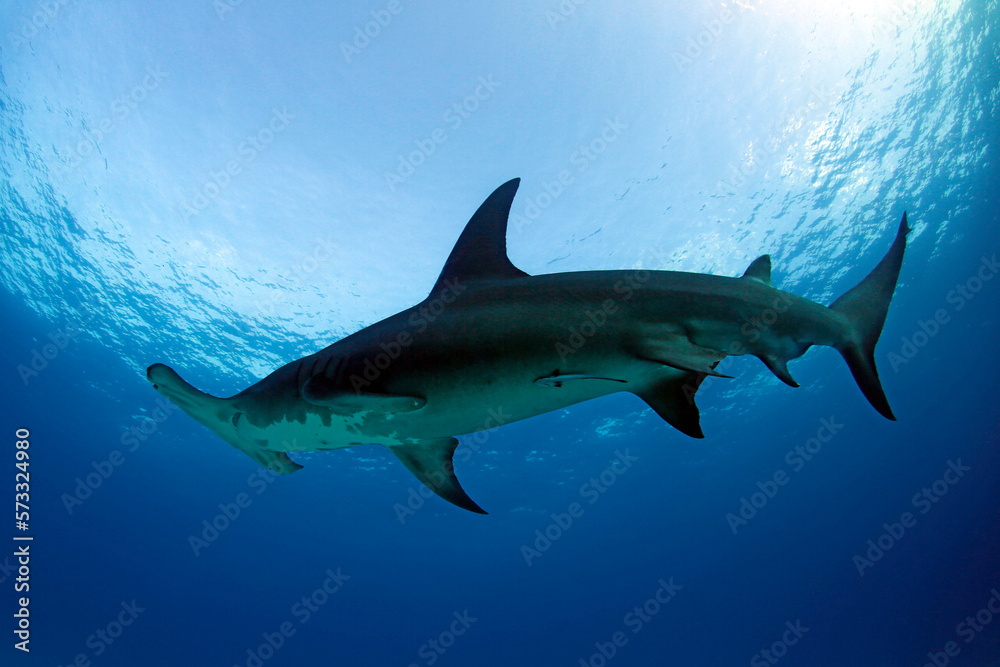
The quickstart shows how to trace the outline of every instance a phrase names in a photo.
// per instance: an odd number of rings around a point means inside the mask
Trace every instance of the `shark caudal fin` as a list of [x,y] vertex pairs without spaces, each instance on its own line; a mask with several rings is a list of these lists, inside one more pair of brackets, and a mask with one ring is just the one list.
[[895,240],[887,253],[871,273],[857,285],[835,301],[829,308],[848,319],[853,326],[850,337],[837,347],[847,363],[858,385],[873,407],[887,419],[895,420],[879,379],[875,363],[874,350],[882,330],[897,281],[906,245],[906,235],[911,231],[904,212]]

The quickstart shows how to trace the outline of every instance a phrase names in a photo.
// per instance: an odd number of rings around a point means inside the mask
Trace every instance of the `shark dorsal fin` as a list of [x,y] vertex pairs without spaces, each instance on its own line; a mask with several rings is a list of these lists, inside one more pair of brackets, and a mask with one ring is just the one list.
[[771,259],[769,255],[765,254],[754,260],[745,271],[742,277],[744,278],[756,280],[763,283],[768,286],[772,286],[771,277]]
[[460,282],[487,279],[498,279],[524,277],[528,274],[515,267],[508,258],[506,250],[506,234],[509,213],[520,179],[515,178],[498,187],[485,201],[470,219],[448,258],[431,294],[438,293],[447,286],[446,281]]

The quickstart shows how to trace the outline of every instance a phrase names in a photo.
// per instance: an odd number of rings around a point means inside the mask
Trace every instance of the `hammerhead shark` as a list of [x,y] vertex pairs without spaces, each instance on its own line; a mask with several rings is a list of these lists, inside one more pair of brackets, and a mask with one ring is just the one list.
[[167,365],[155,363],[146,371],[153,388],[234,447],[277,473],[288,474],[300,468],[286,452],[336,449],[364,444],[384,444],[423,483],[445,500],[472,512],[486,513],[463,491],[452,466],[458,435],[474,433],[620,391],[635,393],[660,417],[687,436],[704,438],[694,394],[707,376],[727,377],[715,369],[726,356],[754,354],[784,383],[797,387],[786,365],[815,345],[831,346],[841,353],[865,397],[882,416],[895,420],[876,371],[874,353],[897,282],[909,229],[905,212],[889,252],[866,278],[827,307],[772,287],[770,255],[756,258],[740,277],[653,270],[591,271],[530,275],[512,265],[506,250],[507,219],[520,179],[514,179],[498,187],[477,210],[464,229],[428,297],[416,305],[369,326],[313,354],[287,364],[231,398],[218,398],[196,390]]

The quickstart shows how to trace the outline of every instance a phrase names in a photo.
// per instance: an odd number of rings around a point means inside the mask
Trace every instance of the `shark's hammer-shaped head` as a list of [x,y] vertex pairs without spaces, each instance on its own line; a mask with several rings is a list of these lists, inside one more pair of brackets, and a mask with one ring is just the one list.
[[191,417],[214,432],[231,445],[243,451],[260,464],[279,474],[288,474],[302,467],[294,462],[284,453],[266,450],[249,442],[241,436],[240,431],[245,429],[245,421],[241,410],[234,399],[218,398],[198,390],[184,380],[171,367],[158,363],[147,368],[147,378],[155,390],[182,409]]
[[171,368],[161,363],[157,363],[148,367],[146,375],[155,390],[198,421],[218,432],[219,426],[218,422],[231,422],[235,410],[225,399],[221,399],[197,390]]
[[186,410],[190,407],[194,407],[198,396],[203,394],[180,377],[172,368],[160,363],[156,363],[148,367],[146,374],[148,380],[156,391],[172,402]]

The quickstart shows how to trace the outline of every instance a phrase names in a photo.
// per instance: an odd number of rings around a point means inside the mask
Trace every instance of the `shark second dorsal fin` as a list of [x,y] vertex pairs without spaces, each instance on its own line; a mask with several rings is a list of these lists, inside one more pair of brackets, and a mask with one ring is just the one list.
[[506,248],[506,235],[508,218],[514,196],[518,188],[520,179],[515,178],[497,188],[485,201],[470,219],[448,258],[431,293],[435,295],[447,287],[446,281],[461,283],[467,281],[524,277],[528,274],[515,267],[508,258]]
[[757,258],[751,263],[742,276],[743,278],[756,280],[768,286],[772,286],[771,275],[771,260],[770,255],[765,254]]

